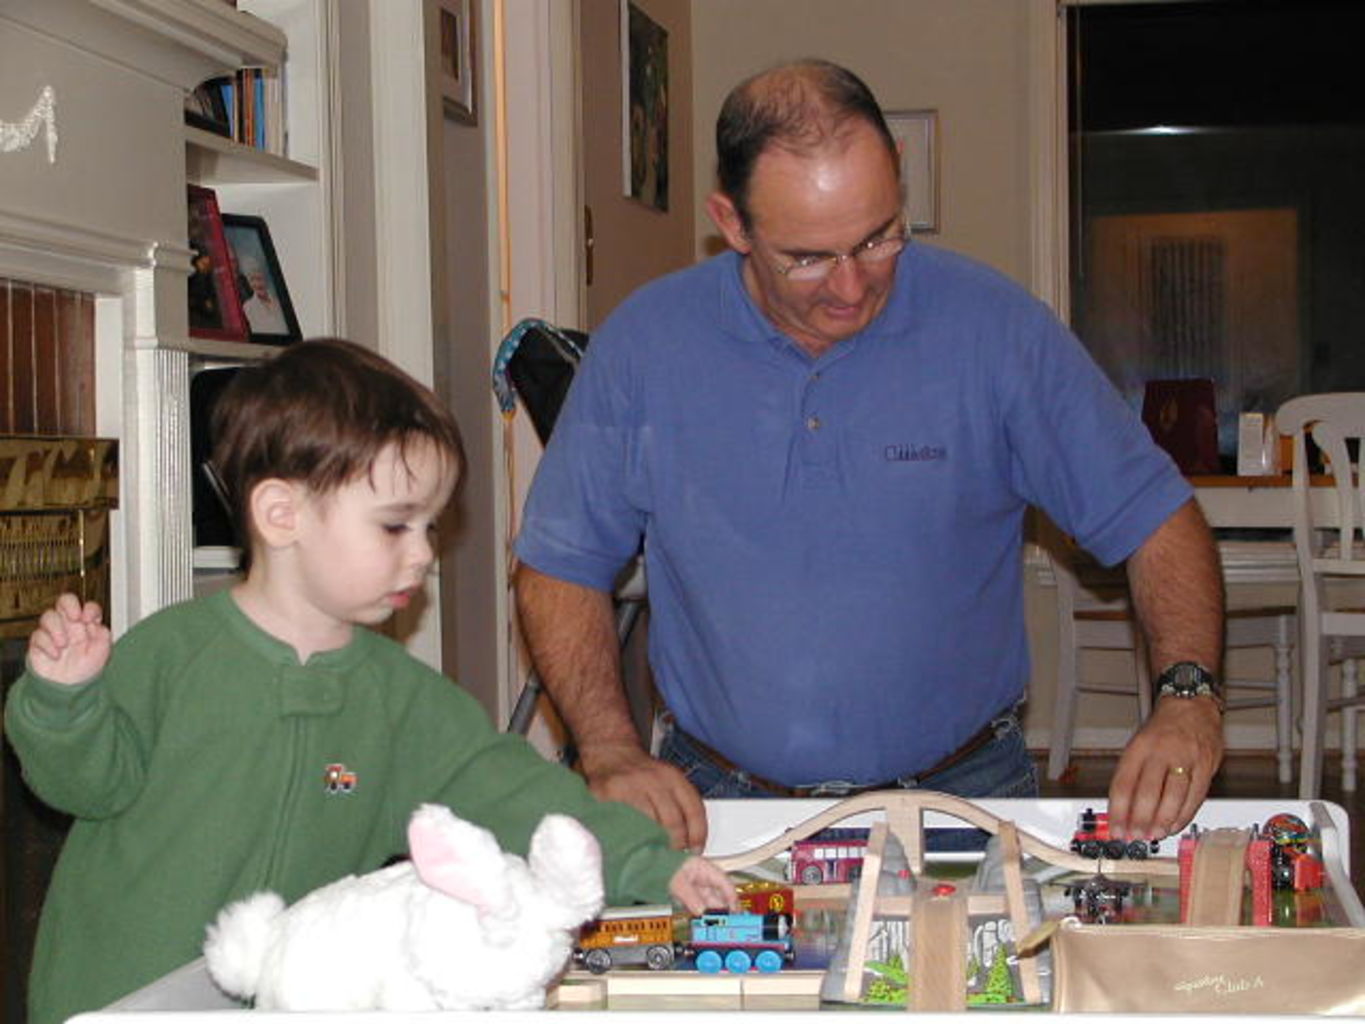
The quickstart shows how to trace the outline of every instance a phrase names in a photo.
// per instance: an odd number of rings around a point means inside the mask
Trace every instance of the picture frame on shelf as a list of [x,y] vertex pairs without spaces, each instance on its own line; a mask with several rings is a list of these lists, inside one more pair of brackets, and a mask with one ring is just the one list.
[[249,340],[254,343],[282,345],[302,340],[302,335],[268,226],[264,217],[224,212],[222,219],[228,247],[236,264],[238,289],[241,296],[241,305],[249,331]]
[[884,115],[888,127],[900,148],[901,173],[905,188],[905,216],[907,229],[913,233],[937,233],[940,229],[939,192],[939,124],[938,111],[934,109],[886,111]]
[[621,0],[622,82],[622,154],[624,195],[665,213],[669,208],[668,95],[668,31],[629,0]]
[[187,125],[230,138],[232,133],[231,126],[215,95],[208,87],[202,85],[185,93],[184,108],[184,120]]
[[478,124],[474,83],[476,38],[472,0],[440,0],[438,14],[440,80],[445,110],[448,116],[468,124]]
[[217,340],[246,341],[250,333],[237,285],[237,270],[227,238],[223,219],[214,190],[190,184],[187,188],[187,226],[192,265],[187,284],[188,324],[190,336]]

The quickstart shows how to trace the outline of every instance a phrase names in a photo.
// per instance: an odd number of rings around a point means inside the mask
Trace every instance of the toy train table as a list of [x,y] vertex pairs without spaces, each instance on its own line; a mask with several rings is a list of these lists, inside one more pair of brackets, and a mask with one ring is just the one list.
[[[1199,809],[1197,833],[1137,849],[1111,847],[1102,803],[1095,800],[961,800],[932,792],[865,793],[845,800],[709,801],[709,855],[745,884],[744,915],[704,915],[699,922],[664,907],[623,909],[593,943],[581,943],[573,964],[549,995],[548,1006],[594,1016],[610,1014],[609,1024],[655,1024],[662,1009],[684,1014],[688,1024],[726,1024],[731,1013],[748,1010],[780,1010],[784,1024],[813,1024],[812,1015],[833,1010],[885,1011],[896,1006],[918,1010],[927,1024],[961,1024],[963,1013],[1047,1009],[1051,950],[1018,957],[1017,951],[1062,919],[1089,920],[1108,935],[1147,922],[1180,922],[1187,913],[1212,919],[1233,917],[1254,930],[1365,928],[1365,912],[1349,879],[1349,818],[1340,806],[1317,801],[1210,800]],[[345,1024],[355,1016],[323,1013],[273,1014],[240,1009],[212,986],[200,958],[99,1013],[82,1014],[72,1024],[233,1024],[238,1014],[245,1024]],[[1212,899],[1186,885],[1191,866],[1212,858],[1233,866],[1237,885]],[[941,851],[962,840],[964,827],[972,839],[990,838],[986,851]],[[1107,1024],[1154,1020],[1145,1003],[1136,1012],[1107,1014]],[[417,1024],[415,1014],[366,1014],[369,1024]],[[504,1011],[498,1024],[533,1024],[544,1017]],[[1201,1024],[1233,1024],[1241,1014],[1199,1014]],[[1298,1011],[1275,1018],[1258,1007],[1259,1020],[1310,1020]],[[1062,1012],[1052,1018],[1088,1024],[1095,1015]],[[422,1014],[426,1024],[466,1015]]]
[[[897,1004],[934,1012],[998,1005],[1046,1009],[1051,969],[1047,956],[1017,956],[1018,947],[1064,919],[1119,928],[1134,924],[1224,923],[1274,928],[1365,927],[1365,912],[1349,879],[1347,815],[1340,807],[1318,801],[1208,800],[1187,833],[1157,842],[1122,842],[1109,834],[1101,800],[964,800],[928,791],[866,793],[843,800],[709,801],[710,839],[707,850],[741,884],[742,912],[691,917],[664,907],[614,908],[581,935],[572,967],[550,999],[560,1009],[824,1009]],[[1191,880],[1219,857],[1232,866],[1235,893],[1207,897]],[[915,983],[916,978],[965,978],[965,986]],[[985,851],[941,852],[939,848],[984,845]]]

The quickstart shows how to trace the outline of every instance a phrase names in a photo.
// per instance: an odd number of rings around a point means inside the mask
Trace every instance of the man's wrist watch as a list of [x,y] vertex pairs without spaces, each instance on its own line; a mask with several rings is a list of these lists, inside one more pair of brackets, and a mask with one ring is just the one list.
[[1199,664],[1191,661],[1182,661],[1169,666],[1159,675],[1157,690],[1158,697],[1170,696],[1185,699],[1191,699],[1197,697],[1211,697],[1221,712],[1224,708],[1223,687],[1211,671]]

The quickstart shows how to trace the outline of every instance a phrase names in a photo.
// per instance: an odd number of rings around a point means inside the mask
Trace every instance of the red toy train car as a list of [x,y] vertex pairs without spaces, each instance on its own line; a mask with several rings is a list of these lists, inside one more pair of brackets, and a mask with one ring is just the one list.
[[1153,840],[1125,840],[1110,835],[1107,812],[1097,812],[1089,807],[1080,816],[1078,826],[1070,843],[1070,850],[1086,858],[1118,860],[1125,858],[1136,860],[1145,859],[1158,852],[1159,844]]
[[865,828],[827,828],[792,844],[787,876],[791,881],[806,885],[851,882],[858,879],[866,852],[869,830]]

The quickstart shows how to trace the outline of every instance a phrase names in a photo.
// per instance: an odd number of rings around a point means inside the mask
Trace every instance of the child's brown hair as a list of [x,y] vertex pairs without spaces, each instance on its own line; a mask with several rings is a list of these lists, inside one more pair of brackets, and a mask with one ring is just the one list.
[[291,345],[274,358],[240,369],[214,405],[211,429],[215,440],[212,466],[224,491],[242,553],[241,570],[250,569],[252,536],[248,505],[253,488],[263,480],[273,478],[301,482],[316,494],[328,494],[370,470],[378,454],[390,445],[397,445],[401,460],[413,442],[432,442],[459,478],[465,465],[458,423],[433,392],[377,353],[344,339],[322,338]]

